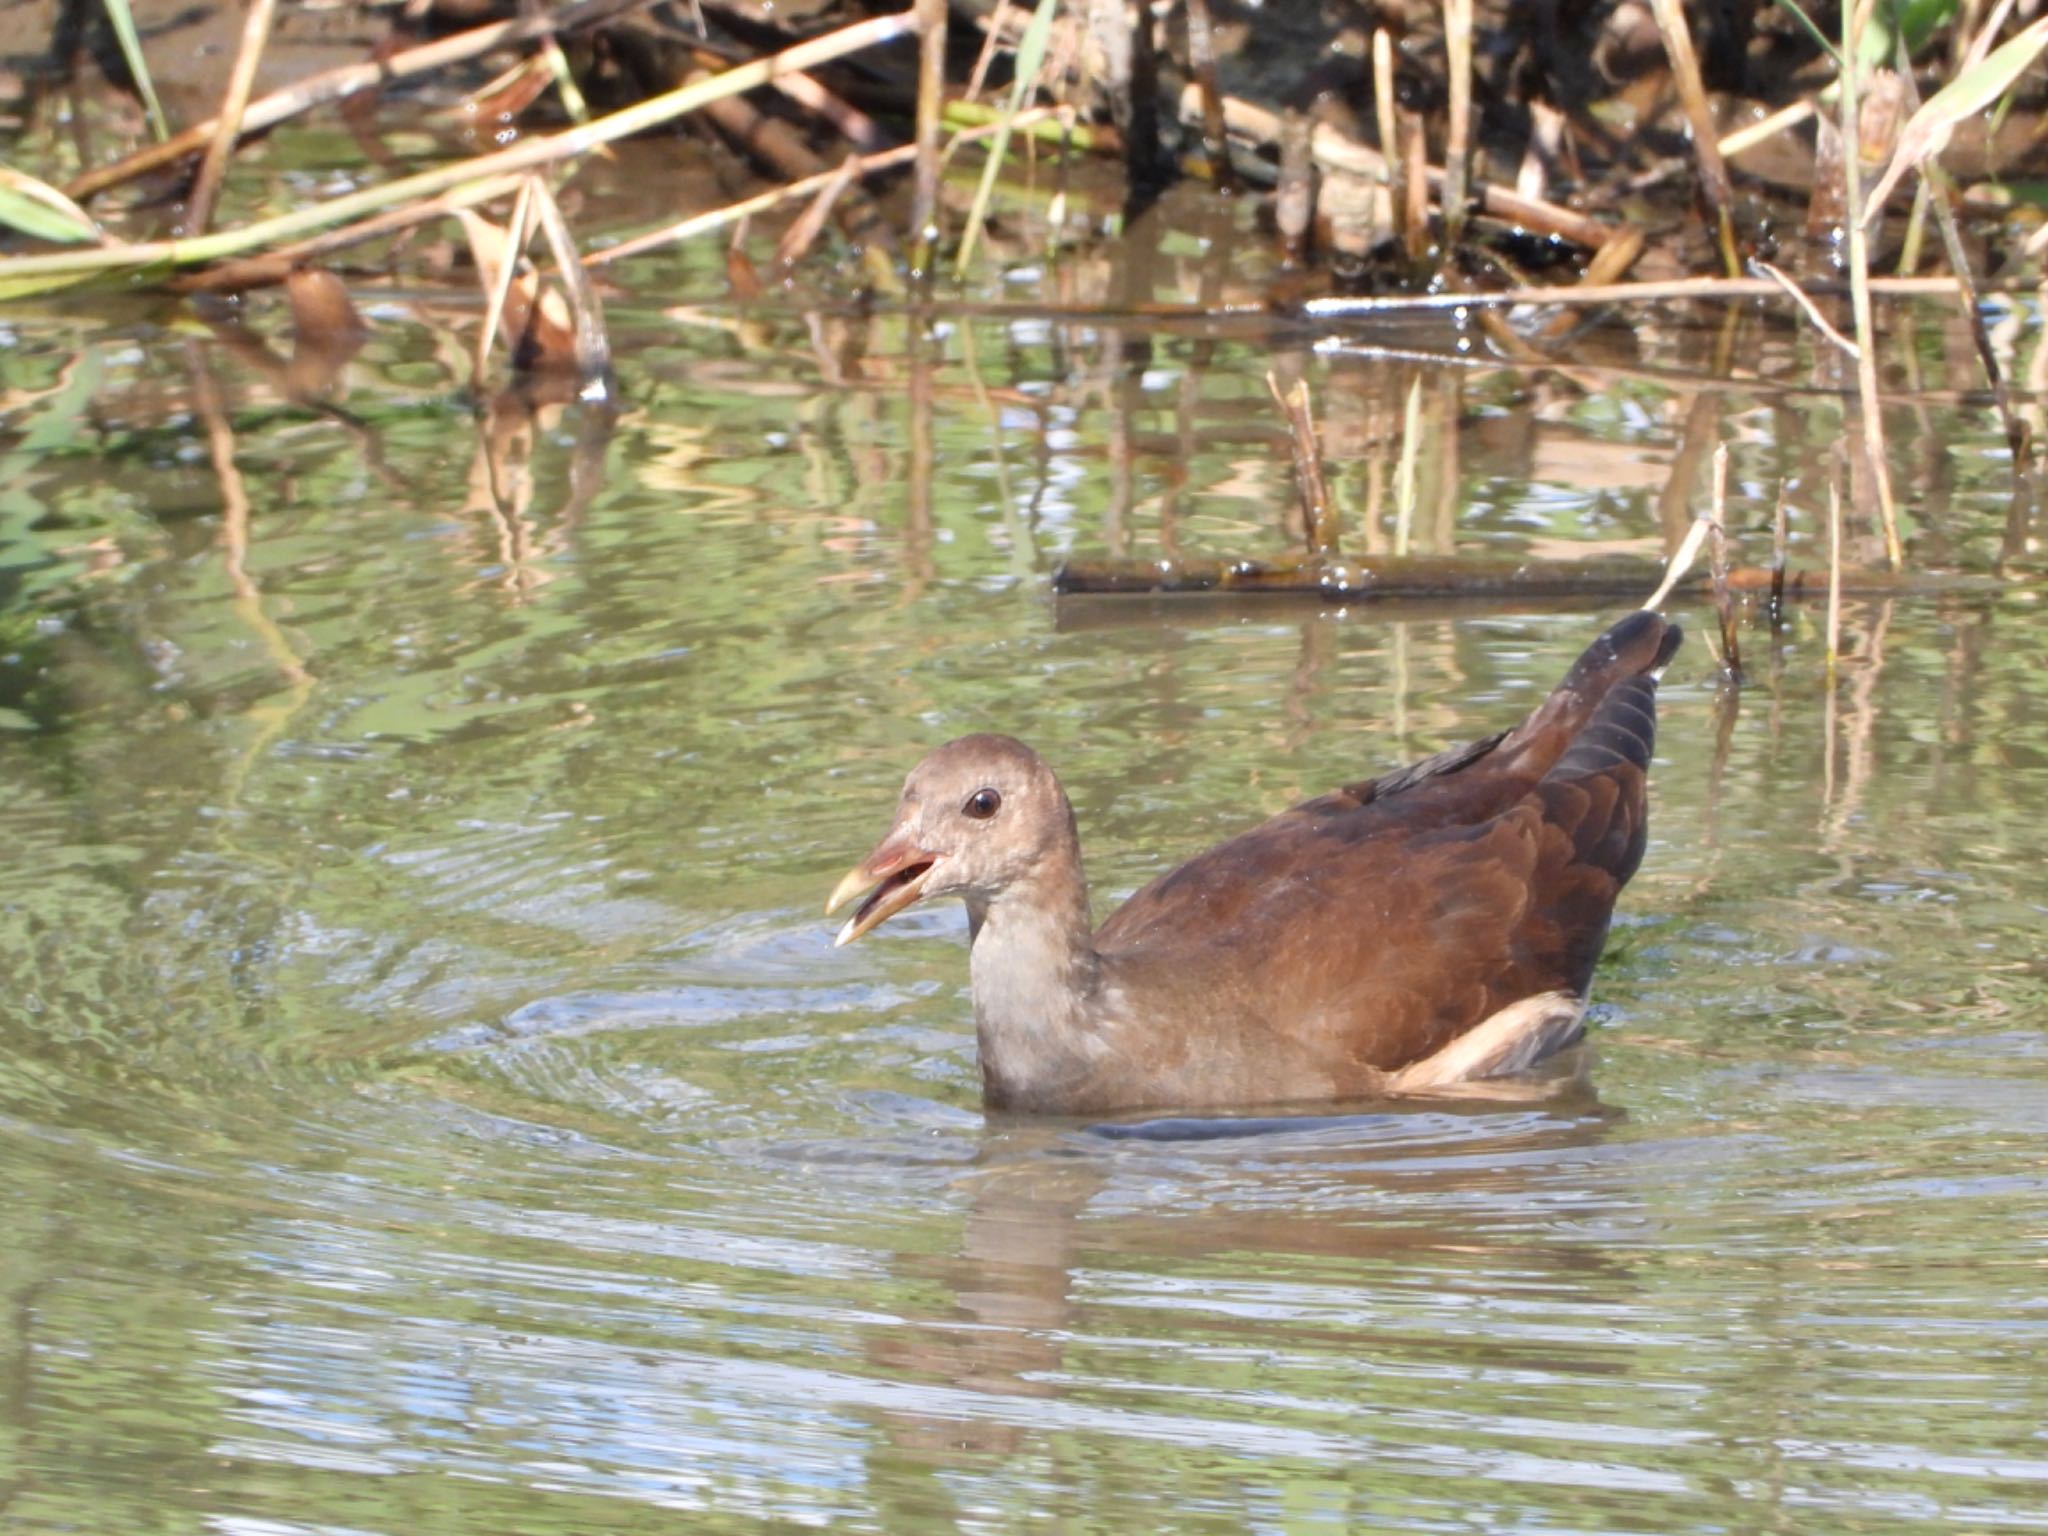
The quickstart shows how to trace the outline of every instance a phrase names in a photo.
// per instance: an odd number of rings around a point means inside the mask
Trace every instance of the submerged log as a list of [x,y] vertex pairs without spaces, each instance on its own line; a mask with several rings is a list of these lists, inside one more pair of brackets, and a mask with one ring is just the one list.
[[[1359,557],[1298,555],[1271,560],[1191,558],[1069,560],[1054,572],[1052,587],[1060,595],[1212,593],[1312,596],[1327,601],[1429,598],[1477,598],[1643,597],[1655,589],[1664,571],[1657,562],[1624,558],[1561,561],[1442,557]],[[1844,569],[1839,590],[1848,595],[1994,595],[2015,590],[2017,583],[1987,575]],[[1829,584],[1826,569],[1783,571],[1783,593],[1790,598],[1823,597]],[[1739,593],[1770,593],[1780,574],[1769,567],[1751,566],[1728,570],[1727,587]],[[1706,587],[1709,577],[1704,572],[1679,581],[1679,592]]]

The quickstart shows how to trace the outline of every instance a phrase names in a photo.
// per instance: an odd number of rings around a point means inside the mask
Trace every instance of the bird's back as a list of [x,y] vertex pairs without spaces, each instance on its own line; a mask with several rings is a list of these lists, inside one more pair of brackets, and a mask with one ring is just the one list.
[[1542,993],[1585,993],[1619,892],[1640,863],[1646,830],[1646,774],[1654,742],[1656,677],[1679,643],[1680,630],[1652,613],[1635,612],[1596,639],[1546,701],[1514,729],[1306,802],[1226,841],[1142,889],[1100,927],[1095,942],[1111,975],[1139,994],[1188,998],[1186,1051],[1265,1052],[1335,1074],[1389,1072],[1433,1054],[1503,1008]]

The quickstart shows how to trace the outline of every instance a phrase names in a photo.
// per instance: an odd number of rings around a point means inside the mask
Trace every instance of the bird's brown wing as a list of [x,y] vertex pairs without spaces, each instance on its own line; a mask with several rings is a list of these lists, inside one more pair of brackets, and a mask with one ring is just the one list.
[[1429,1055],[1503,1006],[1543,991],[1584,992],[1605,938],[1614,900],[1641,859],[1646,822],[1645,776],[1654,742],[1654,676],[1677,646],[1679,631],[1652,615],[1638,613],[1601,636],[1542,706],[1515,730],[1303,804],[1200,856],[1134,896],[1097,934],[1098,949],[1148,972],[1148,982],[1203,996],[1206,1015],[1258,1021],[1316,1055],[1386,1070]]

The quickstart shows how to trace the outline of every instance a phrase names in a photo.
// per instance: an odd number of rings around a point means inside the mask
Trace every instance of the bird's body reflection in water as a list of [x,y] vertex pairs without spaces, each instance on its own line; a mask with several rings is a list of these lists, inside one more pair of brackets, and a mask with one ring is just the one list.
[[1325,1368],[1372,1372],[1379,1354],[1414,1355],[1416,1310],[1501,1276],[1505,1288],[1582,1286],[1590,1273],[1627,1285],[1625,1268],[1594,1245],[1552,1241],[1555,1212],[1573,1203],[1571,1176],[1624,1116],[1597,1100],[1582,1045],[1538,1073],[1431,1099],[1215,1116],[1131,1117],[1110,1122],[991,1118],[970,1168],[957,1178],[968,1199],[957,1252],[898,1256],[898,1280],[931,1305],[869,1330],[869,1366],[886,1379],[924,1384],[929,1406],[877,1411],[882,1435],[873,1452],[898,1464],[870,1485],[906,1491],[905,1467],[923,1467],[934,1506],[899,1512],[906,1518],[957,1517],[943,1473],[982,1458],[1044,1458],[1047,1490],[1085,1508],[1090,1470],[1062,1464],[1063,1431],[1087,1430],[1228,1456],[1262,1454],[1340,1444],[1367,1457],[1379,1434],[1368,1417],[1300,1412],[1305,1377]]

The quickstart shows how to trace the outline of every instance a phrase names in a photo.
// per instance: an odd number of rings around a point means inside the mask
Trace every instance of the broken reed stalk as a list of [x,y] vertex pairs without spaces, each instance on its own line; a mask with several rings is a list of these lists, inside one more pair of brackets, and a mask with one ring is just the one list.
[[574,359],[577,375],[588,391],[601,387],[609,394],[610,351],[600,302],[593,280],[580,261],[571,230],[544,176],[529,172],[536,221],[549,246],[570,307],[574,330]]
[[776,81],[779,77],[914,34],[915,16],[907,12],[866,20],[799,43],[775,55],[736,66],[709,79],[693,82],[563,132],[528,140],[501,151],[419,173],[237,229],[189,239],[119,245],[84,251],[0,260],[0,296],[60,286],[102,274],[139,272],[158,265],[194,266],[250,251],[447,191],[475,180],[554,164]]
[[947,39],[947,0],[916,0],[921,39],[915,134],[915,169],[908,241],[916,274],[928,277],[933,271],[939,234],[937,215],[940,168],[940,135],[945,81],[944,74]]
[[1856,366],[1861,406],[1863,452],[1877,489],[1888,563],[1894,571],[1903,567],[1903,552],[1898,532],[1876,376],[1868,244],[1864,228],[1859,96],[1856,65],[1862,28],[1868,14],[1868,0],[1850,0],[1842,6],[1843,65],[1838,74],[1844,159],[1844,206],[1852,312],[1858,351]]
[[239,137],[257,67],[267,42],[275,13],[276,0],[253,0],[245,20],[239,47],[223,96],[216,132],[205,150],[186,208],[185,230],[192,235],[203,234],[211,221],[231,151]]
[[1265,375],[1269,391],[1287,419],[1298,491],[1301,500],[1308,550],[1312,556],[1329,557],[1338,553],[1339,531],[1337,519],[1328,493],[1320,447],[1315,427],[1307,382],[1297,377],[1283,390],[1277,373],[1270,368]]
[[[496,271],[485,276],[488,284],[486,308],[473,359],[476,390],[481,396],[489,367],[490,352],[504,319],[523,254],[530,236],[534,192],[537,179],[530,174],[520,178],[518,191],[506,229],[506,240]],[[482,276],[483,263],[479,259],[478,266]]]
[[1733,189],[1720,149],[1719,140],[1681,0],[1652,0],[1652,8],[1687,118],[1703,196],[1716,222],[1718,243],[1727,277],[1736,278],[1742,271],[1733,222]]
[[1443,9],[1448,77],[1449,115],[1440,198],[1444,236],[1444,250],[1448,259],[1462,239],[1467,202],[1467,186],[1472,127],[1473,0],[1445,0]]
[[[248,103],[240,128],[241,135],[257,134],[314,108],[369,90],[436,70],[517,43],[593,25],[649,4],[653,0],[583,0],[559,10],[479,27],[400,52],[385,61],[345,66],[317,74]],[[219,116],[196,123],[169,138],[76,177],[65,186],[66,193],[79,201],[204,151],[220,131]]]
[[1310,148],[1310,124],[1304,113],[1291,109],[1285,114],[1279,150],[1278,174],[1271,202],[1273,219],[1287,263],[1299,266],[1307,260],[1313,226],[1315,175]]

